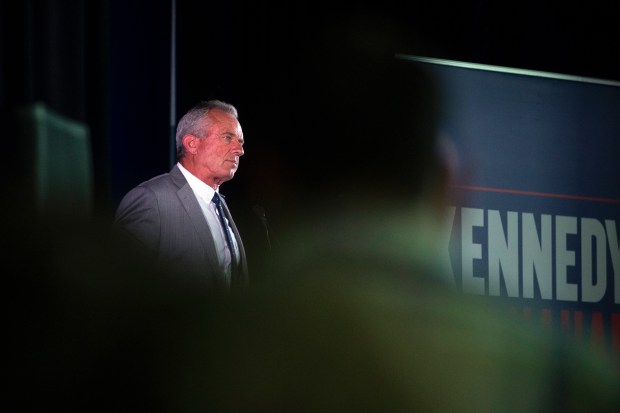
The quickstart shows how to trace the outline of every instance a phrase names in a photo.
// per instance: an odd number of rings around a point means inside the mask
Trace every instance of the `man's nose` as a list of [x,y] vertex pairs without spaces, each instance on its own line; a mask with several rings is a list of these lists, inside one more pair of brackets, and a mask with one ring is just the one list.
[[237,147],[235,149],[235,153],[237,156],[241,156],[244,155],[244,151],[243,146],[240,142],[236,142]]

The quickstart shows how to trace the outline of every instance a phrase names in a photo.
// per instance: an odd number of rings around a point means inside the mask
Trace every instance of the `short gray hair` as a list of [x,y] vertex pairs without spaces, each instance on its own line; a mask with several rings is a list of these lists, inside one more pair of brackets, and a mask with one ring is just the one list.
[[191,134],[201,138],[205,137],[208,133],[208,123],[203,121],[211,110],[216,109],[238,118],[238,111],[233,105],[219,100],[211,100],[207,101],[201,101],[185,113],[178,123],[176,131],[176,144],[177,160],[181,159],[186,155],[182,140],[185,135]]

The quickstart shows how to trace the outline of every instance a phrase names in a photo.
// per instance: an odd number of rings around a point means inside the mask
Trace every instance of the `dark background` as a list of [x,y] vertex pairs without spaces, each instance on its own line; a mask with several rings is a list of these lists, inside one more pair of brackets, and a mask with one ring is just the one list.
[[396,35],[401,53],[614,80],[620,80],[620,68],[616,54],[620,28],[614,2],[490,1],[357,2],[346,5],[326,1],[266,2],[223,2],[176,0],[176,89],[171,121],[171,56],[172,0],[77,1],[29,0],[18,1],[0,0],[0,102],[4,124],[5,156],[11,159],[5,179],[18,181],[22,178],[13,174],[25,148],[13,151],[11,117],[16,107],[42,101],[58,113],[85,123],[90,128],[93,153],[95,211],[110,217],[123,194],[139,182],[169,170],[171,163],[171,127],[181,114],[199,100],[217,98],[236,104],[246,139],[246,151],[235,179],[221,187],[244,231],[260,224],[252,209],[255,204],[264,205],[268,215],[275,215],[290,183],[280,161],[303,157],[305,145],[328,145],[328,136],[317,136],[313,143],[296,140],[295,105],[300,84],[309,73],[304,72],[303,60],[323,28],[363,13]]

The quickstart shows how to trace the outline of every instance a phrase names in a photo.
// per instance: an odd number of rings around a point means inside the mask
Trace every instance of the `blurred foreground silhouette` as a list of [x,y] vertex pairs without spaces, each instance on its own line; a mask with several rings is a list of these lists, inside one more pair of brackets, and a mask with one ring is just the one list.
[[[290,161],[291,195],[281,227],[280,246],[251,272],[256,280],[245,294],[211,294],[168,268],[153,267],[130,241],[115,233],[107,219],[79,220],[63,215],[40,217],[21,205],[5,207],[2,256],[9,282],[5,301],[8,324],[9,385],[5,388],[7,405],[21,411],[60,409],[64,411],[261,412],[358,412],[362,411],[483,412],[616,412],[619,399],[617,372],[597,355],[545,330],[523,323],[484,298],[460,295],[443,282],[438,242],[449,172],[436,147],[432,83],[412,66],[405,66],[369,49],[334,44],[333,54],[327,48],[309,56],[308,69],[314,76],[294,106],[301,126],[294,137],[303,145],[306,157]],[[309,181],[296,178],[310,175],[316,178]]]

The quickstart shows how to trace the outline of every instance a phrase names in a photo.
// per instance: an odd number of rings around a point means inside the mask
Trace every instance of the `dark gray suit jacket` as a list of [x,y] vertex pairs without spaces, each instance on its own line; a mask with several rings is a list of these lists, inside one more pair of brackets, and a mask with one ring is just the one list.
[[[179,168],[175,165],[170,172],[153,178],[140,184],[128,192],[121,201],[116,211],[115,224],[129,233],[156,255],[156,261],[169,266],[175,272],[191,275],[193,279],[210,287],[218,288],[229,284],[226,278],[219,268],[214,241],[209,227],[196,197]],[[240,251],[240,266],[231,279],[234,286],[247,286],[248,276],[246,255],[240,235],[228,208],[224,200],[223,205],[225,213],[234,233]]]

